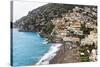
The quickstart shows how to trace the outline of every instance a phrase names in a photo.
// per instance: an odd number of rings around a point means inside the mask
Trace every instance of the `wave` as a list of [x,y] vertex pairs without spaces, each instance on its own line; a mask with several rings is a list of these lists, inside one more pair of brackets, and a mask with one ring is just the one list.
[[49,61],[55,57],[56,56],[56,52],[59,50],[62,45],[63,44],[57,43],[56,44],[52,44],[52,45],[47,53],[42,57],[41,58],[39,61],[39,62],[36,63],[36,65],[45,64],[49,64]]

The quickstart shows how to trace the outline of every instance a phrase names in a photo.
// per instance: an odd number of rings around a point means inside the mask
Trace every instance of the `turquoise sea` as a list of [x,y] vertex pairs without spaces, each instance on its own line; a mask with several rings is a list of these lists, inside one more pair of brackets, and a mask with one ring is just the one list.
[[45,40],[44,38],[40,37],[38,33],[34,32],[18,32],[17,29],[13,29],[12,34],[12,38],[13,52],[12,50],[13,54],[12,52],[13,57],[12,55],[13,62],[13,66],[23,66],[32,65],[36,64],[45,53],[47,53],[51,45],[52,44],[44,44]]

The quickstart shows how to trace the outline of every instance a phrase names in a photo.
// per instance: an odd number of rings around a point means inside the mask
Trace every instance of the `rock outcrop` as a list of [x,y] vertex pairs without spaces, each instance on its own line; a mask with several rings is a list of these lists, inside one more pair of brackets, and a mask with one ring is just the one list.
[[[50,30],[51,29],[52,31],[53,25],[51,21],[53,18],[62,17],[62,15],[68,11],[68,10],[73,8],[74,6],[62,4],[50,3],[51,4],[47,4],[38,8],[33,10],[28,13],[28,15],[23,17],[15,22],[16,27],[20,28],[19,29],[19,31],[33,31],[40,32],[48,34],[47,32],[49,32],[48,29]],[[50,26],[50,28],[48,27],[46,26]],[[51,34],[51,31],[50,32]]]

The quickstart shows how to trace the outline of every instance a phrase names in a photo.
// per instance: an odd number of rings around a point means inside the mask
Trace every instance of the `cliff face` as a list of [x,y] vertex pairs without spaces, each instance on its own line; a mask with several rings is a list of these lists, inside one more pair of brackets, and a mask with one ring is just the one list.
[[[72,9],[76,6],[83,8],[85,7],[81,5],[70,5],[53,3],[49,3],[49,4],[44,5],[29,12],[28,15],[21,18],[14,23],[14,27],[18,28],[20,32],[21,31],[32,31],[39,32],[42,36],[46,36],[46,34],[48,38],[48,35],[50,35],[54,28],[55,26],[51,20],[55,19],[56,18],[62,18],[66,13],[71,12],[72,12]],[[93,6],[89,6],[90,8]],[[50,37],[52,36],[49,36],[49,38]],[[94,16],[93,18],[95,18]]]
[[[67,6],[63,4],[49,3],[51,4],[47,4],[38,8],[33,10],[29,12],[27,16],[25,16],[20,19],[16,21],[14,25],[20,30],[18,31],[32,31],[41,32],[46,34],[51,33],[51,31],[54,27],[51,21],[53,18],[62,17],[63,14],[67,12],[67,10],[71,9],[75,6],[67,5]],[[50,27],[47,27],[48,26]]]
[[61,18],[63,15],[64,14],[68,12],[68,10],[72,10],[70,9],[74,8],[74,5],[59,4],[54,3],[50,3],[48,4],[47,4],[38,8],[33,10],[28,13],[28,15],[21,18],[14,23],[14,26],[18,28],[20,32],[21,31],[32,31],[41,32],[42,34],[46,34],[46,35],[51,33],[51,32],[54,27],[54,26],[51,21],[52,19],[57,18]]

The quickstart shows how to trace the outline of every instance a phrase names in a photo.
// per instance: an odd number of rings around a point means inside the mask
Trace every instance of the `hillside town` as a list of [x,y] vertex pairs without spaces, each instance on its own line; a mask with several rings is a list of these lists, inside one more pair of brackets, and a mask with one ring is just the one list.
[[[53,3],[55,4],[50,3],[50,4],[45,5],[38,8],[29,12],[27,16],[25,16],[18,20],[14,23],[14,27],[18,28],[22,33],[22,31],[27,32],[25,31],[32,32],[38,32],[41,37],[45,38],[48,43],[53,43],[58,44],[56,43],[64,44],[59,48],[60,50],[55,53],[57,53],[55,57],[54,57],[50,60],[49,64],[63,63],[84,62],[88,62],[92,61],[93,62],[97,61],[97,24],[97,6],[91,6],[85,5],[87,6],[79,5],[71,5],[59,4]],[[43,61],[48,60],[46,59],[42,61],[45,62]]]
[[97,17],[97,13],[95,12],[98,11],[94,8],[91,9],[87,7],[81,8],[80,8],[76,6],[73,10],[69,10],[69,12],[65,14],[64,14],[62,18],[57,18],[52,20],[52,22],[55,26],[51,35],[55,35],[56,37],[54,38],[55,42],[58,42],[62,40],[65,44],[66,42],[65,46],[68,42],[71,42],[77,45],[77,47],[79,47],[81,61],[96,61],[97,59],[97,27],[96,29],[97,25],[96,26],[97,22],[97,19],[94,18],[94,19],[91,17]]

